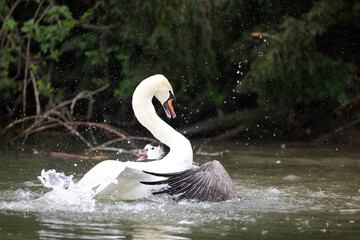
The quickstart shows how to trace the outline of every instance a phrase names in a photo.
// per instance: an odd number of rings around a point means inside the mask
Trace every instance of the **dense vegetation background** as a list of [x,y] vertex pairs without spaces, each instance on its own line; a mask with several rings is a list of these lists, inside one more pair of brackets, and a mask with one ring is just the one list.
[[[62,126],[70,130],[65,124],[70,121],[106,122],[121,129],[130,130],[136,123],[131,110],[131,95],[136,85],[143,79],[155,73],[163,73],[173,84],[178,101],[176,109],[180,118],[171,124],[181,127],[194,125],[203,126],[203,130],[188,129],[188,133],[199,136],[218,135],[218,137],[247,136],[251,133],[261,137],[285,137],[323,141],[335,133],[351,128],[355,128],[360,120],[360,95],[359,60],[360,40],[360,1],[322,0],[271,1],[255,0],[208,1],[204,0],[157,1],[91,0],[84,1],[26,0],[6,0],[0,2],[0,108],[2,127],[18,119],[29,118],[17,125],[23,129],[31,123],[36,125],[23,135],[50,128],[49,124],[58,127],[55,123],[66,117]],[[75,99],[71,108],[63,109],[66,104],[60,105],[70,99]],[[86,94],[104,86],[110,86],[96,94]],[[84,95],[82,99],[76,97],[80,92]],[[216,123],[209,122],[212,118]]]

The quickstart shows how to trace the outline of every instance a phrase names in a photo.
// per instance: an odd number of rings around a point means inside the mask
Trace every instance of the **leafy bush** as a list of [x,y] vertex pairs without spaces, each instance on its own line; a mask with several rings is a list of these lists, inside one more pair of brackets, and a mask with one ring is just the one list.
[[26,96],[32,94],[32,89],[26,91],[26,87],[31,81],[38,91],[43,103],[51,104],[84,89],[98,87],[110,82],[112,94],[124,101],[129,101],[133,90],[140,80],[155,73],[162,73],[170,79],[181,102],[196,105],[201,102],[211,103],[217,108],[222,108],[226,99],[233,99],[237,93],[257,93],[260,105],[294,104],[300,98],[307,104],[318,100],[333,99],[346,104],[346,89],[353,82],[349,76],[355,64],[331,58],[317,48],[318,37],[329,31],[330,26],[356,21],[359,13],[359,4],[337,0],[303,1],[242,1],[238,0],[228,1],[185,0],[177,1],[127,1],[123,0],[77,1],[65,1],[61,2],[36,0],[24,1],[0,2],[0,17],[4,22],[0,34],[0,91],[2,98],[22,100],[26,105]]
[[324,0],[315,2],[313,7],[299,19],[291,16],[286,16],[280,24],[268,32],[260,33],[261,32],[253,33],[253,37],[260,37],[260,42],[252,52],[252,61],[250,66],[250,70],[239,85],[238,89],[243,92],[253,91],[257,93],[261,104],[268,104],[272,105],[293,103],[302,99],[308,104],[318,100],[335,99],[342,104],[347,103],[346,90],[352,81],[349,74],[354,70],[354,65],[350,63],[344,63],[340,60],[334,60],[320,52],[317,48],[316,40],[318,36],[322,35],[330,26],[340,21],[341,17],[346,10],[346,4],[342,1],[330,1]]

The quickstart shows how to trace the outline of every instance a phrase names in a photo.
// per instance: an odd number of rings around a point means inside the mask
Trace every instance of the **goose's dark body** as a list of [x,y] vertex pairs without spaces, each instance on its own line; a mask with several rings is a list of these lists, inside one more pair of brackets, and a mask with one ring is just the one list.
[[206,163],[199,167],[195,167],[181,172],[162,174],[143,171],[152,175],[166,178],[167,179],[153,182],[140,182],[149,185],[157,185],[166,184],[169,186],[157,191],[153,192],[153,194],[161,194],[166,193],[173,196],[175,200],[188,199],[193,199],[201,201],[219,202],[236,198],[240,198],[230,177],[220,162],[213,160],[213,161]]

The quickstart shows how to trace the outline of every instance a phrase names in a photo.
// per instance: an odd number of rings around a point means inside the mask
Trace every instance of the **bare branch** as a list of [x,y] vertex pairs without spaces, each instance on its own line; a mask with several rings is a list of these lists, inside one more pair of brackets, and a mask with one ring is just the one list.
[[156,139],[148,137],[134,136],[129,136],[128,138],[130,139],[144,141],[151,142],[155,142],[156,140]]
[[67,123],[52,117],[47,117],[48,119],[58,123],[63,126],[69,130],[74,134],[81,140],[92,150],[94,150],[94,149],[91,143],[86,140],[78,131],[73,128],[68,124]]
[[117,138],[112,140],[111,140],[101,144],[95,147],[96,148],[100,148],[98,147],[102,148],[100,147],[105,147],[109,145],[117,142],[122,141],[125,139],[123,138]]
[[235,136],[240,133],[244,131],[245,129],[246,131],[246,126],[244,125],[240,125],[228,131],[226,131],[217,136],[212,139],[217,140],[223,140],[227,138],[229,138]]
[[203,147],[212,139],[208,138],[206,141],[205,140],[201,146],[200,146],[196,152],[196,155],[207,156],[217,156],[225,154],[223,153],[227,153],[230,151],[228,150],[224,150],[219,152],[215,152],[211,153],[202,151]]
[[2,134],[3,134],[9,129],[15,125],[19,123],[22,123],[26,121],[31,120],[36,118],[36,116],[27,116],[29,117],[24,117],[20,119],[18,119],[14,121],[8,125],[3,129]]
[[101,128],[107,130],[109,132],[113,133],[118,136],[123,138],[123,139],[128,141],[129,142],[131,141],[127,136],[122,133],[121,133],[113,128],[113,127],[107,124],[98,123],[92,122],[68,122],[69,125],[82,125],[86,126],[95,127]]
[[50,124],[44,125],[33,130],[32,133],[39,132],[43,131],[50,128],[54,128],[57,127],[62,126],[61,124],[57,123],[54,123]]
[[34,154],[45,154],[49,155],[53,157],[59,158],[72,159],[77,159],[94,160],[102,160],[109,159],[109,157],[104,155],[92,156],[87,156],[74,154],[70,154],[62,152],[34,152]]
[[[81,92],[76,96],[80,96],[76,99],[78,100],[84,98],[86,98],[102,91],[109,87],[109,84],[107,84],[94,91],[85,91]],[[53,108],[48,111],[51,111],[56,110],[67,105],[71,103],[73,103],[74,100],[72,99],[65,101],[59,104]]]
[[110,151],[114,151],[118,153],[124,153],[134,155],[139,155],[133,151],[126,150],[121,148],[109,147],[95,147],[94,150]]
[[335,134],[342,131],[347,128],[354,126],[359,123],[360,123],[360,116],[359,118],[353,121],[349,122],[344,125],[337,128],[332,131],[322,135],[314,140],[313,144],[321,143],[325,141],[330,137]]
[[30,28],[27,44],[26,51],[25,68],[23,84],[23,116],[26,116],[26,100],[27,84],[28,72],[30,61],[30,51],[31,39],[34,26],[35,22],[35,20],[45,0],[42,0],[39,5],[34,15],[32,24]]
[[[113,28],[119,26],[119,24],[114,24],[103,26],[97,25],[93,25],[82,22],[77,20],[76,23],[81,26],[85,28],[97,30],[108,31]],[[72,20],[74,20],[73,18]]]
[[30,76],[33,84],[34,94],[36,105],[36,115],[39,117],[41,113],[41,110],[39,98],[39,92],[38,92],[36,80],[34,75],[31,70],[30,72]]
[[266,37],[277,40],[277,41],[281,41],[281,39],[277,36],[266,33],[258,32],[252,32],[251,35],[253,37],[260,37],[258,38]]

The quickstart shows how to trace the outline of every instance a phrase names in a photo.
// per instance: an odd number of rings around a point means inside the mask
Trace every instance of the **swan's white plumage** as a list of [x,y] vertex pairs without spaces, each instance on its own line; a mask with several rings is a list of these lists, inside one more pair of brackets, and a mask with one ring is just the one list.
[[149,162],[122,162],[114,160],[108,160],[101,162],[95,166],[88,172],[84,176],[77,185],[82,191],[94,191],[94,194],[98,197],[110,198],[126,200],[132,200],[147,197],[150,193],[151,186],[141,184],[140,181],[152,181],[161,179],[161,178],[146,174],[143,171],[163,173],[183,171],[192,167],[193,157],[192,149],[190,141],[158,117],[152,103],[152,99],[155,95],[162,105],[169,97],[169,91],[173,92],[171,85],[163,75],[158,74],[150,77],[142,81],[137,87],[134,92],[132,102],[133,110],[139,122],[151,132],[153,136],[170,147],[170,152],[163,159]]

